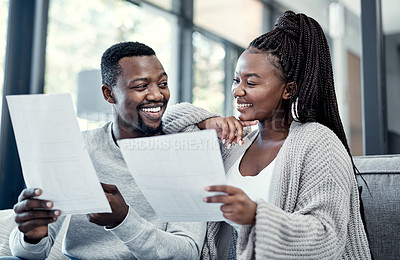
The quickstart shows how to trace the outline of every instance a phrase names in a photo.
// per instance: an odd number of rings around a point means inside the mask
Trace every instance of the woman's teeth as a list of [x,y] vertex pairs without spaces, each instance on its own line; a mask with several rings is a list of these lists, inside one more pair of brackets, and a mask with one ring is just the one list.
[[253,105],[251,104],[237,104],[237,107],[240,108],[246,107],[250,107]]

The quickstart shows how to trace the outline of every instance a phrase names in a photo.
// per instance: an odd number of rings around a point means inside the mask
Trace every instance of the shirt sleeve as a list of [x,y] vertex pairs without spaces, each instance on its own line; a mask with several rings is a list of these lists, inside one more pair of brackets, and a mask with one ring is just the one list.
[[47,258],[50,253],[52,247],[59,231],[60,230],[65,219],[65,216],[61,216],[56,222],[49,224],[48,229],[48,235],[42,239],[38,244],[32,244],[25,242],[24,237],[24,233],[20,232],[16,226],[10,234],[9,242],[11,251],[13,256],[19,257],[25,259],[43,259]]
[[163,118],[163,131],[167,134],[199,130],[197,124],[207,119],[220,116],[220,115],[208,111],[199,107],[197,107],[189,103],[184,102],[172,106],[168,108]]
[[123,242],[130,250],[135,257],[139,259],[199,259],[206,231],[206,222],[172,222],[168,223],[166,231],[158,229],[152,224],[142,218],[129,206],[129,211],[127,216],[123,222],[118,226],[112,229],[105,229],[111,232]]

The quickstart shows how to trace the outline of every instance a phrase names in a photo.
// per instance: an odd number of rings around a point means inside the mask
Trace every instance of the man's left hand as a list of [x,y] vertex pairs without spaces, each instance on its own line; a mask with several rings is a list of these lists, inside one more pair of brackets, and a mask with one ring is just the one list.
[[96,213],[86,214],[89,221],[98,225],[103,226],[107,228],[113,228],[117,226],[122,223],[128,213],[129,207],[125,202],[123,197],[116,186],[108,184],[101,183],[102,186],[111,207],[113,213]]

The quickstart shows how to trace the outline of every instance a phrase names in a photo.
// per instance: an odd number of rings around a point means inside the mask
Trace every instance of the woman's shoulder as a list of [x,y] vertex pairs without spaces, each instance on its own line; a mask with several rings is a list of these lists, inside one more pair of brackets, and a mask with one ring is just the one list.
[[340,141],[336,134],[329,128],[326,126],[320,123],[316,122],[308,122],[304,123],[298,122],[292,122],[289,133],[293,135],[306,137],[312,140],[313,139],[321,140],[322,139],[334,139],[338,141]]
[[326,126],[322,124],[315,122],[309,122],[303,123],[297,122],[293,122],[290,128],[289,135],[293,142],[298,144],[308,150],[311,149],[317,149],[319,148],[323,150],[333,150],[343,152],[347,154],[347,152],[343,144],[336,134],[330,129]]

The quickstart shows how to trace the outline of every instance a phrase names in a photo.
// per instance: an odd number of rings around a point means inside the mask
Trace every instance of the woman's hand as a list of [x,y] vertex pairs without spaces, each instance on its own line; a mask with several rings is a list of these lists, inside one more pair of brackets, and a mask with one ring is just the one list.
[[207,203],[223,203],[221,210],[225,218],[234,222],[238,224],[246,224],[255,225],[255,216],[256,212],[257,204],[253,201],[240,189],[232,186],[226,185],[216,185],[214,186],[209,186],[205,188],[207,191],[218,192],[223,192],[227,195],[217,195],[204,198],[203,201]]
[[232,116],[228,117],[219,117],[209,118],[197,124],[200,129],[216,129],[218,137],[222,140],[222,143],[227,145],[228,149],[229,149],[233,141],[240,145],[243,145],[243,127],[255,125],[257,124],[257,121],[241,121]]

